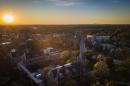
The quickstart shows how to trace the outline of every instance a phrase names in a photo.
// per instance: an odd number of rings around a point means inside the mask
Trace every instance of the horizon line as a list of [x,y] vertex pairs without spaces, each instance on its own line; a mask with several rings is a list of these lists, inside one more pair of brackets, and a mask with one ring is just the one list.
[[130,25],[130,23],[126,24],[128,23],[124,24],[126,23],[123,23],[119,24],[121,23],[117,24],[116,23],[114,24],[0,24],[0,26],[27,26],[36,25],[34,26],[43,25],[55,25],[53,26],[58,25],[60,26],[61,25]]

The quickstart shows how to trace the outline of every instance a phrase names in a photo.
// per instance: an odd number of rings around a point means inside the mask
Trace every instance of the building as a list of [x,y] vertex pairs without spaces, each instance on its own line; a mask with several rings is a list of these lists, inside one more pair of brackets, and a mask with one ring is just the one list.
[[79,75],[90,71],[88,67],[85,66],[80,63],[67,63],[69,64],[65,64],[62,66],[58,66],[51,69],[49,71],[47,74],[48,74],[48,80],[49,86],[53,86],[51,85],[56,86],[57,86],[62,83],[62,80],[64,80],[68,78],[73,78],[79,76]]
[[94,46],[97,42],[98,43],[106,42],[110,40],[110,36],[106,36],[94,35],[87,35],[87,37],[86,37],[88,41],[90,41]]
[[28,76],[28,78],[30,78],[36,85],[37,86],[44,86],[44,82],[42,78],[41,79],[42,75],[39,73],[32,73],[27,69],[25,65],[19,62],[17,65],[20,71],[24,73],[26,73],[24,74]]
[[60,54],[60,50],[59,52],[58,50],[51,47],[45,49],[43,49],[43,53],[47,56],[49,60],[54,60],[58,58]]

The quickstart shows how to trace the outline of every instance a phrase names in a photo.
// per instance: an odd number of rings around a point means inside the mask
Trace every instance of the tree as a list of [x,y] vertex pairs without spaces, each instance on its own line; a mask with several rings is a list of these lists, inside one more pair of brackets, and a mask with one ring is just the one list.
[[78,83],[74,80],[69,80],[65,82],[63,86],[78,86]]
[[116,75],[115,76],[117,80],[119,79],[120,80],[129,82],[130,80],[130,76],[129,78],[130,74],[130,59],[126,59],[121,65],[115,68],[115,73],[112,75]]
[[11,60],[8,54],[6,53],[8,53],[5,48],[4,48],[0,46],[0,75],[4,75],[2,76],[7,75],[8,75],[12,74],[13,70],[13,65],[11,64]]
[[86,52],[85,51],[84,55],[86,58],[90,60],[93,55],[94,55],[94,51],[92,50],[90,50]]
[[60,59],[64,61],[65,62],[71,58],[72,58],[72,54],[71,51],[65,50],[66,51],[62,51],[60,54]]
[[106,59],[105,60],[106,57],[104,55],[100,54],[97,56],[97,60],[98,62],[101,61],[105,61]]
[[13,82],[11,81],[15,82],[13,81],[15,77],[16,79],[18,77],[17,70],[13,67],[15,67],[14,64],[12,64],[11,60],[8,54],[8,51],[7,53],[5,46],[4,48],[0,46],[0,80],[1,78],[0,86],[6,86],[4,85],[8,83],[8,86],[12,86],[10,84]]
[[83,84],[80,86],[90,86],[95,80],[95,76],[91,73],[93,72],[90,72],[88,73],[83,74],[82,78],[81,76],[81,82],[79,83]]
[[105,63],[107,62],[101,61],[97,62],[94,66],[94,74],[99,77],[101,78],[108,77],[109,73],[109,69],[107,64]]
[[32,41],[28,41],[26,46],[29,50],[30,52],[35,53],[39,52],[41,48],[41,45],[39,41],[37,40],[30,40]]

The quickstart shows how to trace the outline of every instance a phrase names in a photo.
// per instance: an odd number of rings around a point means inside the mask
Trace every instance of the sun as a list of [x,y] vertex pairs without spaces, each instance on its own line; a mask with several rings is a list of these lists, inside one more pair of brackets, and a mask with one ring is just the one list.
[[4,15],[3,17],[3,21],[6,23],[12,23],[14,21],[14,17],[11,15]]

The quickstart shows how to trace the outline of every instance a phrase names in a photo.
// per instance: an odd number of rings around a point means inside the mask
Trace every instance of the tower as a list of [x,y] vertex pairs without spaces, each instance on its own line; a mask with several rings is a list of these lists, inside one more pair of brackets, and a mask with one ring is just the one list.
[[80,44],[80,52],[78,61],[82,63],[83,61],[84,63],[84,59],[83,52],[84,54],[87,50],[85,46],[85,43],[83,35],[81,35]]

